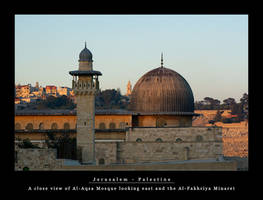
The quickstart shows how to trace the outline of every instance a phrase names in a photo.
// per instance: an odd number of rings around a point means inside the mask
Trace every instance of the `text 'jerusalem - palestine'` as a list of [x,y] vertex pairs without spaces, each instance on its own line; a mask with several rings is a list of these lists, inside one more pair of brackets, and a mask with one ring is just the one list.
[[128,179],[129,178],[121,178],[117,177],[111,178],[104,178],[94,177],[92,181],[93,182],[130,182],[128,181],[137,182],[171,182],[171,178],[159,177],[154,178],[148,177],[140,177]]

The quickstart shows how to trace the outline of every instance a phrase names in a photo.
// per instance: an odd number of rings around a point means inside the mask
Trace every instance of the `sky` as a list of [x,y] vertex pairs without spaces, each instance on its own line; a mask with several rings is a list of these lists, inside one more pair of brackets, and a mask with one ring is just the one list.
[[161,53],[163,53],[164,67],[174,70],[184,77],[190,85],[193,92],[195,101],[199,101],[206,97],[211,97],[221,101],[232,96],[238,102],[244,93],[248,93],[248,15],[15,15],[15,84],[30,84],[34,86],[37,81],[40,86],[53,85],[71,87],[72,76],[67,72],[78,69],[78,62],[79,54],[84,47],[86,40],[87,48],[93,53],[93,69],[102,72],[100,79],[100,86],[102,90],[120,88],[122,94],[126,94],[126,86],[129,80],[134,87],[139,78],[149,71],[160,66],[161,60]]

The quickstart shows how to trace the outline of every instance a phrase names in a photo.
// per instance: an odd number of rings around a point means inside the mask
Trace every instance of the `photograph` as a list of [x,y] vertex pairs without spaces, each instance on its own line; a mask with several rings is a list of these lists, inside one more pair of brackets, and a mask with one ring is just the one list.
[[[172,173],[215,172],[249,172],[248,157],[248,129],[249,125],[248,90],[248,14],[14,14],[14,169],[16,173],[50,172],[63,173],[90,173],[95,175],[88,177],[86,185],[71,185],[59,188],[62,190],[87,191],[97,190],[120,191],[126,190],[205,191],[235,190],[234,185],[214,184],[210,186],[200,185],[177,185],[176,178],[169,176]],[[39,185],[28,185],[25,190],[52,190],[52,188]],[[112,176],[96,176],[97,172],[112,172]],[[131,171],[145,174],[132,176]],[[154,171],[156,176],[146,175]]]

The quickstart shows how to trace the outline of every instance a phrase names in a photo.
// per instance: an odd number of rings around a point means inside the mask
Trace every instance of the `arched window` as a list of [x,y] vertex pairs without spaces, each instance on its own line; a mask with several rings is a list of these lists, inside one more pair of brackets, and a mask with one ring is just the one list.
[[179,143],[183,141],[182,140],[181,138],[177,138],[176,141],[177,142]]
[[21,128],[21,127],[20,123],[16,123],[15,126],[15,130],[20,130]]
[[201,135],[197,135],[196,137],[196,141],[199,142],[203,141],[203,137]]
[[33,124],[32,123],[28,123],[26,126],[26,130],[33,130]]
[[137,142],[142,142],[142,139],[141,138],[137,138],[136,141]]
[[64,123],[64,128],[65,130],[69,130],[70,128],[70,124],[68,123]]
[[116,128],[116,124],[112,122],[112,123],[109,124],[109,128],[111,129],[115,129]]
[[44,128],[44,124],[41,122],[39,125],[39,130],[43,130]]
[[58,127],[57,123],[52,123],[51,128],[51,129],[56,130],[54,129],[58,129]]
[[119,127],[120,129],[124,129],[126,126],[125,122],[120,122]]
[[100,158],[99,161],[99,165],[104,165],[105,164],[105,160],[102,158]]
[[99,129],[106,129],[105,122],[104,124],[103,122],[99,124]]
[[162,142],[164,141],[160,138],[158,138],[154,141],[158,142]]

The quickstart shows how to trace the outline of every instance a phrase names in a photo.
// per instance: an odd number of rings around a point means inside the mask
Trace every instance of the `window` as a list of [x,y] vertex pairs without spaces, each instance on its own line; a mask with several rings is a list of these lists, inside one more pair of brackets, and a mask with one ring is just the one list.
[[137,142],[142,142],[142,139],[141,138],[137,138],[136,141]]
[[99,165],[104,165],[105,164],[105,160],[102,158],[100,158],[99,161]]
[[28,123],[26,127],[26,130],[33,130],[33,124],[32,123]]
[[177,138],[176,141],[177,142],[179,143],[183,141],[182,140],[181,138]]
[[116,127],[115,123],[110,123],[109,126],[110,129],[115,129]]
[[161,138],[158,138],[154,141],[159,142],[163,142]]
[[69,123],[64,123],[64,128],[65,130],[69,130],[70,128],[70,127]]
[[104,124],[103,122],[99,124],[99,129],[106,129],[105,122]]
[[39,130],[43,130],[44,129],[44,125],[45,124],[41,123],[39,125]]
[[16,123],[15,126],[15,130],[20,130],[21,128],[21,127],[20,123]]
[[120,129],[124,129],[126,126],[125,122],[120,122],[119,127]]
[[51,129],[56,130],[54,129],[58,129],[57,123],[52,123],[51,128]]

